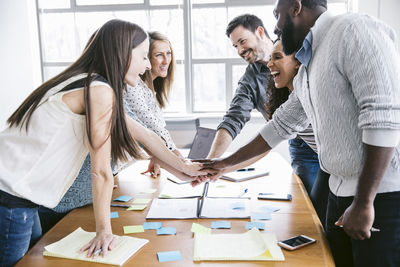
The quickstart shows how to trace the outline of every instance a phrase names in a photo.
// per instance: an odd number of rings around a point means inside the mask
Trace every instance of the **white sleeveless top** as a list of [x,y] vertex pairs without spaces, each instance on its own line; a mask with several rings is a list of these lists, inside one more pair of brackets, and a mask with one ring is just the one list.
[[[0,135],[0,190],[31,201],[37,204],[52,208],[56,206],[76,178],[89,150],[85,122],[85,116],[73,113],[62,100],[62,95],[74,91],[58,92],[65,86],[79,79],[86,77],[86,73],[71,78],[48,91],[31,117],[27,133],[24,125],[21,130],[20,126],[5,129]],[[103,85],[110,87],[106,82],[93,81],[90,86]],[[84,88],[77,88],[76,91]]]

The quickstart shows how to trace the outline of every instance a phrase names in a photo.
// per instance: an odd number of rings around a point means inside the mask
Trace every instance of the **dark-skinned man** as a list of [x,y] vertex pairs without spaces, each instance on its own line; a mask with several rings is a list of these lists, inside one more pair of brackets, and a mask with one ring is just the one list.
[[396,46],[396,38],[393,30],[381,22],[365,15],[347,13],[336,17],[328,12],[326,0],[278,0],[273,13],[277,19],[276,30],[281,36],[284,51],[287,55],[297,51],[296,57],[302,64],[294,81],[294,91],[289,98],[275,113],[272,119],[250,143],[241,148],[229,157],[211,162],[208,166],[216,171],[210,179],[215,179],[227,169],[232,170],[237,164],[267,152],[281,141],[292,137],[311,123],[315,134],[321,168],[331,174],[329,182],[330,192],[328,203],[327,219],[325,228],[335,261],[337,266],[400,266],[400,145],[400,59]]

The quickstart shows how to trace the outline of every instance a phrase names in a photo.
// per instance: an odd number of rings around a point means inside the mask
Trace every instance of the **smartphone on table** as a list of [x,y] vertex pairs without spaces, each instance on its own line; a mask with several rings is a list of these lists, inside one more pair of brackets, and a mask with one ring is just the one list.
[[258,195],[258,199],[263,200],[281,200],[290,201],[292,200],[292,196],[291,194],[281,193],[259,193]]
[[297,235],[299,236],[292,237],[288,239],[284,240],[278,242],[278,245],[288,250],[295,250],[305,246],[316,242],[316,240],[312,238],[308,237],[304,235]]

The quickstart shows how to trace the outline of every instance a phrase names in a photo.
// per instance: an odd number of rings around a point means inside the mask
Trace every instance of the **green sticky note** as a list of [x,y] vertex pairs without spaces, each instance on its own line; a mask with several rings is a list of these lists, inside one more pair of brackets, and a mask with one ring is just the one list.
[[211,234],[211,228],[208,228],[196,223],[193,223],[192,225],[191,232],[196,233],[200,233]]
[[129,211],[133,210],[140,211],[144,210],[147,206],[146,204],[142,204],[138,205],[133,205],[126,209]]
[[148,188],[143,190],[139,193],[142,193],[151,194],[157,191],[157,189],[155,188]]
[[131,203],[134,204],[146,204],[150,202],[151,200],[152,199],[142,198],[137,198]]
[[131,226],[125,226],[123,227],[124,233],[124,234],[128,234],[144,232],[144,230],[143,225],[133,225]]

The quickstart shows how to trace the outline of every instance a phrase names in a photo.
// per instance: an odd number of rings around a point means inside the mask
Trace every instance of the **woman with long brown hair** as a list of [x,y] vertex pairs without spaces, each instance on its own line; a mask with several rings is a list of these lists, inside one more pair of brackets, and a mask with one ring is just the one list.
[[0,263],[5,266],[12,266],[26,253],[31,239],[41,235],[33,232],[33,224],[38,221],[37,209],[39,204],[50,208],[55,207],[74,180],[88,152],[92,162],[91,169],[93,189],[93,203],[96,226],[96,237],[87,244],[81,251],[87,250],[87,255],[91,256],[95,250],[101,249],[104,256],[114,245],[116,240],[111,230],[109,205],[112,193],[113,181],[110,160],[126,160],[129,156],[138,159],[145,157],[135,139],[142,144],[163,162],[189,175],[203,175],[200,171],[201,165],[184,162],[166,148],[156,134],[146,129],[125,114],[122,96],[127,84],[134,85],[140,80],[139,75],[144,73],[150,66],[147,56],[149,43],[146,32],[135,24],[119,20],[111,20],[103,25],[90,40],[82,54],[69,68],[35,89],[8,120],[9,127],[0,134]]
[[[183,158],[176,147],[167,129],[161,110],[168,103],[169,92],[173,82],[175,65],[174,54],[171,43],[166,36],[158,32],[148,32],[150,45],[148,56],[151,66],[151,70],[147,70],[138,83],[134,86],[127,83],[123,96],[127,113],[131,118],[141,123],[159,136],[164,141],[167,148],[183,160]],[[40,225],[43,233],[45,233],[67,214],[72,210],[92,203],[92,193],[90,165],[91,163],[89,155],[85,160],[77,177],[72,185],[55,208],[51,209],[41,206],[39,208]],[[149,173],[153,177],[157,177],[160,173],[160,166],[157,162],[157,159],[151,159],[148,169],[143,173]],[[129,161],[113,163],[113,172],[115,175],[134,162],[131,158]]]

